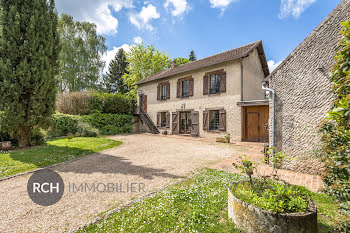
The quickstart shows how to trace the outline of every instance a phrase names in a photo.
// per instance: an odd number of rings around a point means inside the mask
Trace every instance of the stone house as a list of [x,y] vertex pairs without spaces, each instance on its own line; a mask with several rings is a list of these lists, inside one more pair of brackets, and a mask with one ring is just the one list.
[[319,128],[327,113],[331,108],[333,100],[331,92],[331,79],[330,74],[332,67],[335,63],[334,57],[336,53],[340,38],[340,31],[342,27],[339,23],[350,19],[350,0],[343,0],[323,21],[265,80],[271,90],[275,90],[275,133],[272,126],[273,119],[272,104],[272,99],[270,105],[270,146],[274,135],[276,148],[286,152],[288,156],[296,158],[291,160],[286,160],[283,167],[288,169],[315,174],[321,174],[323,170],[323,164],[319,161],[320,153],[320,137]]
[[265,93],[261,88],[262,81],[269,75],[269,71],[262,42],[260,41],[251,44],[178,66],[172,62],[171,68],[145,78],[137,83],[138,89],[139,115],[142,123],[139,127],[157,134],[165,131],[169,134],[179,134],[215,138],[229,133],[232,140],[255,141],[264,142],[268,140],[268,102],[265,98]]

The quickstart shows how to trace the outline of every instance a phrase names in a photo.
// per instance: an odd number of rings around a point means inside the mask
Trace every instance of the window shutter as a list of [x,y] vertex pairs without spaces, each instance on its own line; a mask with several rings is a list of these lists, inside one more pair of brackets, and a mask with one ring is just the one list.
[[203,114],[203,130],[208,130],[209,128],[209,111],[204,111]]
[[172,112],[172,134],[178,134],[178,113],[176,112]]
[[220,92],[222,93],[226,92],[226,72],[222,72],[220,75]]
[[166,128],[170,128],[170,112],[166,112]]
[[191,134],[193,137],[197,137],[199,134],[199,112],[197,111],[192,111],[191,114],[191,124],[192,128],[191,130]]
[[157,89],[157,100],[160,100],[160,90],[161,86],[162,85],[158,84]]
[[181,80],[180,78],[177,82],[177,98],[180,98],[181,92]]
[[219,123],[219,127],[220,131],[226,131],[226,111],[224,110],[220,110],[219,113],[220,119]]
[[167,99],[170,99],[170,83],[165,84],[167,85]]
[[189,90],[189,96],[193,96],[194,92],[194,80],[192,77],[189,81],[189,87],[190,85]]
[[160,120],[161,115],[158,111],[157,116],[157,127],[160,127],[160,122],[161,118]]
[[209,90],[209,75],[205,75],[203,78],[203,95],[207,95]]

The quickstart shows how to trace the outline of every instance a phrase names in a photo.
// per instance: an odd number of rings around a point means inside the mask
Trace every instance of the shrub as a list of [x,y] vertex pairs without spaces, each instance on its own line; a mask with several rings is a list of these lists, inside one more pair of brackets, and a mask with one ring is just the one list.
[[[326,185],[328,192],[336,197],[341,203],[345,215],[350,215],[350,129],[349,131],[350,125],[350,19],[346,22],[342,23],[343,27],[341,33],[343,37],[340,43],[339,50],[335,58],[336,62],[332,72],[333,92],[336,98],[335,99],[333,109],[328,113],[325,121],[321,128],[324,159],[327,170],[323,180]],[[346,231],[350,230],[350,221],[344,222],[342,230]]]
[[75,115],[86,115],[91,114],[96,112],[116,114],[132,114],[133,105],[130,97],[127,96],[120,93],[113,94],[96,92],[71,92],[59,95],[57,99],[57,110],[61,113]]
[[53,117],[53,124],[51,128],[48,133],[50,137],[56,137],[65,136],[69,133],[78,131],[77,130],[77,126],[79,121],[81,117],[79,116],[63,114],[59,113],[60,114],[54,114]]
[[307,196],[296,186],[285,184],[272,180],[254,180],[254,186],[247,182],[242,182],[232,185],[231,189],[234,195],[238,198],[248,203],[276,213],[284,213],[303,212],[307,210],[309,202],[309,197]]
[[90,124],[99,129],[101,134],[110,135],[118,134],[123,133],[131,133],[132,129],[132,116],[130,115],[110,114],[106,114],[96,113],[95,114],[85,115],[87,116],[82,116],[82,121],[90,123]]
[[49,132],[49,137],[56,137],[65,136],[69,133],[73,133],[78,132],[82,135],[90,136],[91,137],[95,137],[101,134],[107,135],[111,135],[123,133],[131,133],[132,129],[132,115],[108,114],[103,114],[98,112],[93,114],[80,116],[75,115],[61,114],[61,113],[53,115],[53,125]]
[[44,130],[40,128],[35,128],[31,133],[29,136],[29,141],[28,139],[29,144],[27,145],[31,146],[42,145],[47,141],[47,132]]
[[[87,137],[100,137],[99,130],[92,126],[88,123],[84,122],[78,122],[76,136],[79,137],[81,135],[83,135]],[[79,136],[77,136],[78,134]]]

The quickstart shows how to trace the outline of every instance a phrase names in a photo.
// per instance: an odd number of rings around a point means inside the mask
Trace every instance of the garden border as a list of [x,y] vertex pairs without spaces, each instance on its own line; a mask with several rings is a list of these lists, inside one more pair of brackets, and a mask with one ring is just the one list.
[[[114,140],[115,141],[123,143],[115,147],[105,150],[99,151],[101,152],[97,152],[90,154],[86,155],[76,158],[59,163],[35,169],[19,173],[12,175],[6,177],[0,178],[0,182],[13,178],[18,177],[16,176],[21,176],[36,172],[37,171],[38,171],[51,168],[62,165],[72,162],[77,161],[84,158],[95,155],[102,152],[107,152],[116,148],[124,145],[125,144],[121,141]],[[12,151],[8,151],[6,152],[10,152]],[[109,139],[111,138],[106,138]],[[112,140],[114,139],[110,139]]]

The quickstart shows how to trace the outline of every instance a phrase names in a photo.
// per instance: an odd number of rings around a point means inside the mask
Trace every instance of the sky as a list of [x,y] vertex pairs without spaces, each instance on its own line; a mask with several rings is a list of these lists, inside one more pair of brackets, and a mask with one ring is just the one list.
[[191,50],[194,50],[198,59],[206,57],[257,41],[262,40],[269,66],[271,71],[292,52],[323,19],[339,4],[342,0],[149,0],[145,1],[131,0],[56,0],[56,7],[59,14],[64,13],[74,16],[75,20],[91,22],[97,24],[97,32],[105,37],[108,50],[102,57],[106,62],[105,72],[110,61],[115,55],[120,47],[127,51],[131,45],[143,42],[147,44],[154,44],[157,49],[166,53],[172,58],[181,57],[188,57]]

